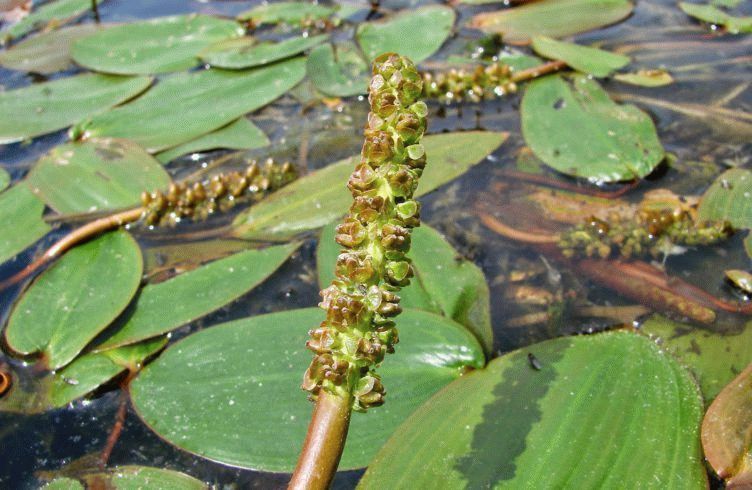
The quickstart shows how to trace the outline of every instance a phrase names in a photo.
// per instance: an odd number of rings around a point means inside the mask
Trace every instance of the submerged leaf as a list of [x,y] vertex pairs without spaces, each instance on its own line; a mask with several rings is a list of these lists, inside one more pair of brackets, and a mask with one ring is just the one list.
[[329,36],[325,34],[314,36],[299,36],[277,42],[267,41],[259,43],[253,38],[245,37],[220,41],[209,46],[199,54],[200,58],[214,67],[229,69],[243,69],[263,65],[293,56],[309,49],[325,41]]
[[664,158],[664,151],[658,138],[654,124],[648,115],[633,105],[619,105],[613,102],[597,82],[585,76],[575,75],[569,82],[557,75],[539,79],[529,84],[522,101],[521,113],[523,134],[526,142],[537,156],[547,164],[562,173],[599,182],[613,182],[646,177]]
[[307,73],[317,90],[329,96],[346,97],[366,93],[368,89],[369,75],[368,66],[358,48],[352,43],[338,43],[335,47],[327,43],[312,50],[308,57],[307,66]]
[[[43,27],[48,24],[61,24],[76,19],[90,10],[92,6],[92,0],[54,0],[46,3],[38,7],[31,13],[23,19],[7,28],[0,31],[0,39],[8,40],[19,37],[35,29]],[[96,0],[98,5],[103,0]]]
[[155,156],[161,163],[167,163],[178,157],[191,153],[217,149],[226,149],[245,150],[259,148],[269,145],[269,138],[255,124],[245,117],[240,118],[224,127],[195,139],[159,153]]
[[520,349],[496,359],[485,368],[458,379],[423,405],[402,424],[374,459],[359,484],[358,489],[395,488],[431,488],[439,481],[442,488],[663,488],[706,489],[707,482],[699,446],[699,428],[703,405],[690,374],[648,339],[631,333],[618,332],[556,339]]
[[537,36],[532,39],[532,46],[536,53],[546,58],[563,61],[576,70],[598,77],[606,77],[614,71],[627,65],[630,61],[629,57],[595,48],[557,40],[544,36]]
[[244,30],[235,22],[204,15],[189,14],[151,19],[114,26],[101,31],[75,43],[71,54],[76,63],[96,71],[118,74],[148,74],[178,71],[194,67],[198,64],[197,56],[200,51],[215,42],[228,38],[242,36]]
[[50,226],[42,219],[45,204],[40,200],[24,185],[15,185],[9,189],[0,193],[0,264],[10,259],[42,237],[50,230]]
[[43,355],[45,366],[51,370],[59,369],[73,360],[96,335],[107,327],[125,308],[137,290],[141,278],[142,262],[140,250],[134,239],[125,231],[112,232],[72,249],[48,270],[43,273],[22,296],[11,313],[5,336],[8,346],[15,352],[26,355],[39,352]]
[[26,184],[51,208],[61,214],[70,214],[119,209],[139,205],[141,192],[165,189],[171,182],[170,177],[157,160],[131,141],[108,138],[58,145],[36,163],[26,179]]
[[[253,317],[215,326],[192,335],[168,348],[158,360],[146,367],[131,385],[132,401],[140,417],[163,438],[189,452],[231,465],[270,471],[291,471],[298,456],[313,406],[299,388],[303,373],[312,355],[304,348],[307,329],[321,322],[325,313],[319,309],[309,308]],[[406,310],[398,319],[400,342],[395,353],[379,370],[389,391],[385,407],[368,413],[353,415],[346,448],[340,464],[340,469],[363,468],[400,422],[420,404],[443,386],[457,378],[466,367],[478,368],[483,365],[483,353],[474,338],[460,326],[439,316],[419,311]]]
[[43,74],[51,74],[68,68],[72,62],[70,51],[72,44],[78,40],[94,33],[101,29],[101,25],[93,24],[81,24],[39,34],[13,46],[9,49],[0,53],[0,65],[10,69]]

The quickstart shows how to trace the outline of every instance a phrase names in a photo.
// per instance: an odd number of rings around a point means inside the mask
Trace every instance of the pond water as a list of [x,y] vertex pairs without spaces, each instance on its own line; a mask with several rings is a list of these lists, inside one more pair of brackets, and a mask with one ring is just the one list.
[[[422,198],[422,220],[443,233],[456,250],[481,268],[490,287],[495,354],[561,335],[601,330],[644,318],[650,310],[628,310],[637,304],[633,297],[622,296],[561,261],[546,257],[539,249],[501,236],[484,225],[479,214],[523,213],[510,220],[511,225],[539,231],[550,222],[539,215],[541,209],[520,210],[532,188],[512,176],[526,142],[520,133],[520,94],[475,104],[429,105],[429,133],[478,129],[510,132],[509,139],[493,154],[453,182]],[[651,190],[667,188],[683,196],[700,196],[720,172],[731,167],[748,167],[752,138],[751,37],[716,34],[689,18],[670,0],[639,1],[632,15],[624,22],[574,37],[577,42],[631,55],[634,68],[664,68],[674,76],[675,82],[662,88],[635,87],[608,79],[601,84],[616,101],[637,104],[653,118],[660,140],[671,157],[621,199],[635,203]],[[0,413],[0,486],[4,488],[38,488],[40,480],[66,465],[91,462],[104,448],[125,396],[112,383],[91,399],[39,414]],[[317,104],[304,108],[289,94],[251,117],[273,142],[268,148],[231,155],[220,168],[234,168],[246,159],[270,156],[294,162],[302,175],[359,151],[368,106],[364,98],[349,98],[337,106]],[[146,465],[179,470],[222,488],[283,488],[290,476],[231,468],[178,450],[150,431],[127,405],[123,429],[109,457],[108,465]],[[315,255],[317,238],[315,233],[305,235],[302,247],[269,279],[236,302],[174,332],[173,339],[224,321],[270,312],[313,306],[318,302]],[[147,274],[166,274],[172,266],[188,267],[229,253],[220,249],[208,250],[200,244],[222,238],[237,210],[206,222],[150,231],[137,226],[131,230],[145,253]],[[718,246],[703,248],[657,261],[668,273],[730,302],[742,298],[718,271],[749,268],[741,232]],[[256,3],[247,1],[107,0],[100,7],[102,22],[119,22],[190,12],[233,17]],[[0,164],[14,180],[22,179],[39,156],[67,139],[64,130],[23,143],[0,145]],[[430,61],[454,54],[493,55],[492,47],[477,48],[481,33],[462,27]],[[0,268],[0,279],[10,276],[72,227],[65,222],[32,248]],[[173,176],[185,176],[227,154],[224,150],[176,160],[168,169]],[[45,80],[41,77],[0,68],[0,83],[6,90]],[[0,357],[21,380],[29,381],[40,375],[31,364],[2,353]],[[597,186],[547,172],[547,179],[562,181],[583,191],[620,191],[622,184]],[[4,324],[21,290],[16,286],[0,293],[0,319]],[[747,319],[728,313],[712,327],[718,330],[738,330]],[[334,488],[354,488],[362,471],[339,473]],[[458,26],[475,14],[493,7],[457,5]],[[398,1],[382,3],[388,9],[413,8],[416,2]],[[590,316],[579,311],[597,305],[610,313]],[[50,76],[57,79],[75,73],[73,69]]]

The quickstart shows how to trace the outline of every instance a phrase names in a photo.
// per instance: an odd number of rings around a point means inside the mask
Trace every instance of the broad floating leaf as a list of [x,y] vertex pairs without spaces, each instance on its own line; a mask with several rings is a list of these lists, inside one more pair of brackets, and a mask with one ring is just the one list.
[[[203,482],[183,473],[171,470],[140,466],[119,466],[115,469],[107,471],[98,471],[86,472],[77,477],[81,480],[65,477],[57,478],[43,487],[44,490],[75,490],[87,488],[111,488],[117,490],[137,490],[148,489],[171,490],[208,490],[209,486]],[[85,487],[82,482],[86,483]]]
[[79,125],[77,130],[89,137],[108,136],[132,139],[152,154],[192,140],[204,134],[224,126],[245,114],[264,106],[279,97],[302,80],[305,74],[305,59],[294,59],[250,71],[238,72],[212,69],[193,73],[173,75],[160,81],[158,85],[135,101],[107,112]]
[[[310,361],[311,353],[304,348],[307,330],[323,321],[324,311],[312,308],[253,317],[212,327],[192,335],[168,348],[156,361],[147,366],[131,385],[132,401],[140,417],[163,438],[185,450],[209,459],[232,465],[270,471],[292,471],[298,456],[313,406],[299,389],[303,373]],[[398,318],[400,341],[397,350],[379,370],[388,389],[386,405],[382,408],[353,416],[340,469],[363,467],[402,420],[425,400],[442,387],[459,376],[465,367],[482,368],[484,358],[481,348],[468,332],[453,322],[426,312],[406,310]]]
[[569,36],[615,23],[627,17],[633,9],[633,4],[626,0],[543,0],[513,8],[479,14],[472,18],[470,25],[485,32],[502,34],[505,42],[513,44],[527,44],[536,34],[557,38]]
[[39,34],[13,46],[9,49],[0,53],[0,65],[10,69],[43,74],[51,74],[68,68],[71,64],[70,50],[73,43],[82,38],[98,31],[102,28],[96,24],[81,24]]
[[736,229],[747,229],[752,228],[752,171],[741,168],[733,168],[722,173],[704,193],[701,199],[698,210],[698,219],[705,221],[726,221]]
[[[352,198],[345,184],[359,157],[351,157],[328,166],[299,179],[240,214],[234,221],[233,236],[269,240],[285,240],[303,232],[319,228],[346,214]],[[459,176],[486,157],[507,139],[508,133],[496,132],[471,131],[467,132],[425,136],[423,143],[429,161],[421,178],[416,196],[424,195]]]
[[241,117],[226,126],[200,137],[159,153],[155,156],[161,163],[167,163],[180,156],[196,152],[222,148],[238,150],[260,148],[270,144],[268,137],[255,124],[245,117]]
[[102,138],[57,146],[37,162],[26,179],[26,184],[51,208],[61,214],[70,214],[119,209],[139,205],[141,192],[167,188],[171,181],[170,177],[158,161],[137,145],[128,140]]
[[741,332],[733,333],[714,332],[675,322],[659,316],[653,316],[641,326],[641,331],[647,334],[658,338],[663,345],[683,363],[691,369],[699,383],[704,399],[708,403],[740,372],[752,361],[752,323],[748,323]]
[[2,168],[0,166],[0,192],[4,190],[9,186],[11,178],[10,177],[9,173]]
[[721,391],[706,413],[702,426],[702,441],[705,457],[718,475],[726,480],[727,488],[746,488],[752,485],[752,441],[749,436],[752,432],[752,363],[743,372]]
[[297,1],[284,1],[259,5],[247,11],[243,12],[237,16],[238,20],[249,21],[256,25],[285,23],[292,24],[298,24],[306,20],[326,19],[335,13],[335,8],[316,3]]
[[[555,339],[509,353],[491,362],[485,370],[476,371],[454,382],[424,404],[401,425],[372,462],[357,488],[433,488],[439,481],[442,488],[662,488],[705,489],[707,483],[698,441],[702,402],[690,374],[648,339],[631,333],[616,333]],[[527,357],[533,355],[539,370]]]
[[96,349],[101,352],[111,348],[129,344],[160,335],[205,315],[235,300],[259,284],[280,267],[300,244],[293,244],[270,247],[260,250],[248,250],[210,263],[161,283],[145,286],[135,303],[134,310],[119,330]]
[[725,270],[725,276],[733,285],[746,293],[752,293],[752,274],[747,271],[735,269],[730,270]]
[[630,61],[629,57],[595,48],[557,40],[544,36],[537,36],[532,39],[532,46],[536,53],[546,58],[563,61],[576,70],[598,77],[606,77],[614,71],[627,65]]
[[628,73],[618,73],[613,76],[615,80],[633,85],[647,87],[658,87],[667,85],[673,83],[674,80],[670,73],[661,69],[644,69],[636,72]]
[[527,144],[540,159],[559,172],[600,182],[613,182],[645,177],[660,163],[664,156],[664,151],[658,138],[654,124],[648,115],[633,105],[619,105],[613,102],[597,82],[585,76],[577,75],[567,81],[556,74],[529,83],[522,102],[521,113],[523,135]]
[[45,204],[40,200],[24,185],[16,185],[0,194],[0,264],[13,257],[45,235],[50,230],[50,226],[42,219]]
[[62,129],[75,123],[83,118],[104,110],[131,98],[143,91],[152,83],[149,77],[126,77],[107,75],[85,74],[48,82],[36,84],[23,88],[0,92],[0,113],[11,116],[0,118],[0,144],[7,144]]
[[224,40],[213,44],[202,51],[199,55],[202,60],[217,68],[234,69],[243,69],[263,65],[293,56],[309,49],[325,41],[329,36],[325,34],[314,36],[300,36],[277,42],[267,41],[259,43],[254,38],[244,37]]
[[308,57],[307,66],[308,75],[317,90],[327,95],[337,97],[346,97],[367,93],[370,76],[368,66],[358,48],[352,43],[337,43],[336,49],[330,44],[319,46],[311,51]]
[[386,52],[396,52],[408,57],[416,63],[425,60],[437,51],[448,37],[454,24],[455,14],[452,8],[440,5],[430,5],[401,12],[383,20],[363,23],[358,26],[356,33],[356,37],[368,60],[372,60],[377,56]]
[[[31,13],[23,19],[6,29],[0,30],[0,39],[7,40],[19,37],[35,29],[43,27],[48,24],[60,24],[74,20],[89,11],[92,6],[92,0],[56,0],[47,3],[37,8]],[[96,0],[98,5],[103,0]]]
[[134,239],[125,231],[115,231],[72,249],[37,279],[21,298],[12,311],[5,334],[8,345],[13,351],[22,354],[43,353],[46,368],[53,370],[61,368],[73,360],[94,337],[108,326],[125,308],[137,290],[141,278],[142,262],[140,250]]
[[735,34],[752,32],[752,16],[740,17],[731,15],[717,7],[713,5],[706,5],[680,2],[679,7],[687,14],[695,18],[708,23],[723,26],[728,33]]
[[76,63],[97,71],[118,74],[145,74],[178,71],[194,67],[198,64],[197,53],[213,43],[227,38],[243,36],[243,30],[236,22],[203,15],[191,14],[157,18],[110,27],[75,43],[71,54]]

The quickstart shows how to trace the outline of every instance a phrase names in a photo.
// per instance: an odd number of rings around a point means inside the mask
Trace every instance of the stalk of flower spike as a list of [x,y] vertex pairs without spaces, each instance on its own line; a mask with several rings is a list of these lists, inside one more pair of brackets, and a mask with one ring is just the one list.
[[353,196],[349,214],[336,229],[336,240],[343,248],[336,262],[336,277],[330,286],[321,291],[322,301],[319,306],[327,311],[326,318],[319,327],[311,331],[307,347],[314,352],[314,358],[304,376],[303,387],[317,403],[303,450],[289,488],[327,488],[334,474],[344,443],[351,410],[362,411],[384,403],[385,389],[374,368],[382,362],[386,353],[393,352],[398,337],[393,318],[400,313],[398,290],[409,283],[413,270],[405,254],[410,248],[410,229],[419,225],[419,204],[412,198],[426,162],[424,149],[420,142],[426,127],[427,106],[419,99],[422,91],[422,79],[411,61],[392,52],[375,58],[368,98],[371,105],[360,162],[349,179],[348,186]]

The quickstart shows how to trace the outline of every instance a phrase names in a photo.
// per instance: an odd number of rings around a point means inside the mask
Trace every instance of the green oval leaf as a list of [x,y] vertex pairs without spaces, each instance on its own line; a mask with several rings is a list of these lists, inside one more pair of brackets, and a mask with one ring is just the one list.
[[235,300],[259,284],[274,272],[300,245],[295,243],[258,250],[247,250],[210,263],[161,283],[146,286],[138,297],[132,313],[127,319],[122,327],[101,345],[97,346],[97,350],[101,351],[128,344],[159,335],[190,322]]
[[[164,469],[140,466],[129,466],[125,465],[108,471],[94,471],[84,472],[76,476],[81,480],[64,477],[57,478],[43,487],[44,490],[76,490],[86,488],[106,488],[116,490],[140,490],[147,489],[170,490],[209,490],[208,485],[190,476],[176,471]],[[81,482],[87,483],[85,488]]]
[[614,79],[621,82],[633,85],[647,87],[659,87],[671,84],[674,80],[670,73],[662,69],[643,69],[636,72],[628,73],[618,73],[614,75]]
[[[54,0],[35,8],[30,14],[18,22],[5,29],[0,32],[0,38],[7,40],[19,37],[35,29],[43,27],[49,24],[54,24],[59,25],[74,20],[89,11],[92,6],[92,0]],[[98,5],[103,0],[96,0]]]
[[270,144],[268,137],[255,124],[245,117],[241,117],[235,121],[219,129],[195,139],[159,153],[155,156],[161,163],[167,163],[180,156],[192,153],[222,148],[241,150],[260,148]]
[[[231,465],[273,471],[292,471],[298,456],[313,406],[300,389],[302,374],[311,360],[311,353],[304,348],[308,329],[324,319],[324,311],[310,308],[253,317],[213,327],[192,335],[168,348],[159,359],[145,368],[131,386],[132,401],[141,418],[163,438],[189,452]],[[424,312],[407,310],[397,319],[401,338],[395,355],[390,355],[379,370],[388,389],[386,406],[363,414],[354,414],[340,469],[364,467],[398,424],[421,403],[443,386],[457,378],[466,366],[479,367],[483,366],[483,355],[479,345],[463,328],[441,317]]]
[[130,301],[137,289],[141,278],[142,262],[140,250],[134,239],[125,231],[116,231],[101,236],[68,252],[55,264],[41,275],[23,295],[12,311],[5,334],[8,345],[13,351],[22,354],[42,352],[46,366],[51,370],[58,369],[72,361],[90,341],[119,315]]
[[243,36],[243,30],[236,22],[203,15],[192,14],[158,18],[110,27],[75,43],[71,53],[74,60],[82,66],[98,71],[117,74],[145,74],[178,71],[194,67],[198,64],[197,56],[200,51],[215,42],[230,37]]
[[528,44],[536,34],[557,38],[569,36],[615,23],[627,17],[633,9],[633,4],[626,0],[543,0],[513,8],[478,14],[472,18],[470,25],[487,33],[502,34],[505,42],[515,44]]
[[18,89],[0,92],[0,113],[14,116],[0,118],[0,144],[7,144],[62,129],[84,118],[118,104],[144,91],[152,83],[149,77],[126,77],[107,75],[85,74],[48,82],[41,83]]
[[238,15],[237,18],[243,21],[250,21],[255,25],[286,23],[289,24],[298,24],[305,20],[325,19],[333,15],[336,10],[335,8],[316,3],[297,1],[284,1],[259,5]]
[[680,2],[679,7],[687,14],[699,20],[716,25],[723,26],[728,33],[735,34],[752,32],[752,16],[740,17],[742,16],[733,16],[715,6],[711,5],[694,4],[686,2]]
[[268,41],[259,43],[253,38],[245,37],[220,41],[204,49],[199,55],[202,60],[215,67],[229,69],[243,69],[263,65],[293,56],[314,47],[328,39],[328,34],[313,36],[299,36],[277,42]]
[[26,184],[51,208],[61,214],[70,214],[119,209],[139,205],[141,192],[166,188],[172,180],[157,160],[131,141],[103,138],[84,142],[64,144],[54,148],[37,162],[26,179]]
[[302,80],[305,74],[305,59],[294,59],[250,71],[237,72],[212,69],[194,73],[176,74],[161,80],[157,86],[135,101],[102,114],[81,125],[80,129],[87,137],[108,136],[132,139],[152,154],[186,142],[226,125],[243,115],[264,106],[279,97]]
[[[707,484],[698,441],[702,405],[697,388],[687,372],[649,340],[636,334],[614,333],[549,340],[505,355],[491,362],[486,369],[471,373],[448,386],[418,409],[393,435],[370,465],[358,488],[431,488],[440,480],[442,488],[660,488],[705,489]],[[526,356],[531,352],[538,361],[540,370],[534,368]]]
[[368,70],[368,66],[358,48],[352,43],[338,43],[335,48],[330,44],[319,46],[311,51],[308,57],[307,66],[307,73],[317,90],[327,95],[338,97],[346,97],[367,93],[370,76]]
[[10,69],[45,74],[51,74],[68,68],[71,64],[70,50],[73,43],[82,38],[97,32],[101,27],[96,24],[81,24],[39,34],[13,46],[9,49],[0,53],[0,65]]
[[51,228],[42,218],[44,203],[40,200],[24,185],[16,185],[0,194],[0,264],[10,259],[45,235]]
[[[319,228],[337,219],[346,213],[352,198],[346,186],[347,181],[357,157],[351,157],[328,166],[297,180],[236,217],[233,233],[237,237],[270,240],[285,240],[302,232]],[[509,134],[498,132],[471,131],[467,132],[425,136],[423,143],[429,161],[416,192],[418,196],[426,194],[459,176],[486,157],[505,141]]]
[[563,61],[576,70],[598,77],[606,77],[614,71],[627,65],[630,61],[629,57],[595,48],[557,40],[544,36],[535,36],[532,41],[532,46],[536,53],[546,58]]
[[448,37],[454,24],[455,18],[454,10],[449,7],[438,5],[431,5],[409,10],[406,10],[383,20],[363,23],[358,26],[356,33],[356,37],[368,60],[372,60],[377,56],[386,52],[396,52],[408,57],[416,63],[425,60],[437,51]]
[[726,221],[736,229],[747,229],[752,228],[752,171],[741,168],[732,168],[721,174],[705,192],[701,199],[698,210],[698,219],[705,221]]
[[641,178],[649,174],[664,158],[664,151],[657,136],[655,127],[650,117],[635,106],[615,104],[596,81],[581,75],[574,76],[568,81],[557,75],[543,78],[529,84],[523,98],[521,110],[522,128],[525,141],[539,158],[559,172],[600,182],[612,182]]

